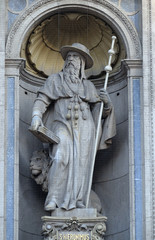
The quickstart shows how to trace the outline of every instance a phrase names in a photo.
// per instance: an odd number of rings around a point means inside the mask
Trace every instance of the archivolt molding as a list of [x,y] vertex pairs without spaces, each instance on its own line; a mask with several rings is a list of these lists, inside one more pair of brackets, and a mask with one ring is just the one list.
[[109,2],[107,1],[101,0],[97,0],[95,1],[100,3],[109,9],[125,24],[126,28],[126,29],[130,35],[131,38],[135,46],[136,53],[136,57],[139,58],[141,58],[141,46],[138,35],[133,25],[129,19],[122,10],[119,9]]
[[109,24],[111,24],[113,28],[115,28],[121,38],[123,38],[127,51],[127,58],[133,58],[137,59],[141,58],[141,47],[138,35],[133,25],[126,15],[119,9],[111,3],[105,0],[82,0],[78,2],[71,0],[39,0],[25,10],[18,18],[12,28],[9,34],[7,42],[6,51],[6,58],[20,58],[20,51],[22,43],[25,37],[38,23],[53,13],[63,9],[74,9],[80,10],[83,8],[92,13],[97,14],[104,18],[105,22],[107,20]]
[[[102,20],[96,17],[89,14],[79,13],[67,13],[60,14],[55,14],[49,18],[41,22],[32,32],[29,36],[28,41],[26,41],[22,44],[21,53],[21,57],[27,60],[26,65],[27,70],[33,74],[38,76],[46,77],[52,74],[60,71],[63,67],[64,62],[61,56],[60,52],[60,48],[65,45],[70,45],[74,42],[79,42],[85,45],[89,50],[91,55],[94,60],[94,64],[92,68],[86,71],[86,76],[92,79],[100,78],[105,75],[104,67],[107,65],[109,56],[108,51],[111,46],[112,35],[114,34],[114,29],[110,28],[108,24]],[[115,44],[115,48],[114,49],[115,53],[112,59],[112,70],[111,74],[119,71],[121,63],[121,59],[126,58],[126,53],[124,48],[124,44],[118,39]],[[116,38],[117,36],[115,32]]]

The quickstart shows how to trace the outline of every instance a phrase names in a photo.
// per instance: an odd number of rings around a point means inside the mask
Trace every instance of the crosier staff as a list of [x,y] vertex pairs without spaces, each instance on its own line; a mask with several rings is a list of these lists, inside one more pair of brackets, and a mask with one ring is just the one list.
[[[99,114],[99,118],[96,132],[95,149],[94,147],[93,162],[91,168],[90,176],[90,180],[89,185],[87,198],[86,205],[87,209],[88,207],[90,194],[92,183],[93,174],[95,161],[97,150],[99,139],[99,132],[102,116],[103,109],[104,105],[103,101],[101,101],[100,111]],[[104,84],[104,88],[102,89],[106,90],[107,88],[108,80],[110,71],[112,71],[111,63],[112,59],[112,57],[115,53],[114,49],[115,39],[116,41],[116,36],[112,36],[112,38],[111,49],[108,51],[109,57],[108,65],[105,67],[106,75]]]

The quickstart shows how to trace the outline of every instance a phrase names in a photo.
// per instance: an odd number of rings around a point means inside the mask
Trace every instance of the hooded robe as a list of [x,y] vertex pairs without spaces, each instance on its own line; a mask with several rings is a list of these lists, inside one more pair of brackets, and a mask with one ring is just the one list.
[[[96,89],[92,82],[83,78],[81,83],[68,83],[63,77],[63,72],[49,76],[44,85],[38,92],[38,94],[34,104],[34,110],[39,110],[43,120],[44,125],[51,130],[54,134],[60,138],[60,142],[57,144],[51,144],[49,147],[49,154],[51,161],[51,166],[48,175],[48,194],[46,199],[45,206],[54,201],[59,208],[63,208],[67,210],[83,206],[84,208],[86,205],[86,201],[88,193],[88,186],[90,181],[90,173],[93,159],[93,155],[95,143],[95,137],[101,100],[97,93]],[[114,112],[111,102],[107,109],[103,108],[103,114],[104,122],[102,126],[100,126],[100,141],[98,145],[98,149],[106,149],[111,143],[111,139],[115,134],[116,130],[115,125]]]

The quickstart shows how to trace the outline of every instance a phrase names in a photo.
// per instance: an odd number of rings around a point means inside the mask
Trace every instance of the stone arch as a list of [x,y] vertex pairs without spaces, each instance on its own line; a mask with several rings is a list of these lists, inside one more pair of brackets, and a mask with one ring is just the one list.
[[51,2],[50,0],[41,0],[34,3],[21,14],[13,26],[8,36],[6,48],[6,58],[20,58],[20,52],[21,46],[24,40],[38,23],[42,20],[46,18],[52,13],[56,13],[59,11],[68,11],[72,9],[88,12],[98,16],[107,22],[117,33],[119,37],[123,40],[126,50],[128,59],[141,59],[141,47],[138,35],[134,27],[131,22],[124,13],[120,11],[117,7],[107,1],[97,0],[90,1],[86,0],[83,0],[77,3],[73,1],[67,0],[55,0]]

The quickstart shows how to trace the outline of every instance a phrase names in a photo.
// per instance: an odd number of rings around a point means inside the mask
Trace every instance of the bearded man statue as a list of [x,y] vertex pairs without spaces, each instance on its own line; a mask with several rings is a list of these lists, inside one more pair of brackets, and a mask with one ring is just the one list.
[[48,192],[45,204],[45,210],[50,211],[60,208],[67,210],[86,207],[86,200],[88,193],[88,187],[90,180],[90,169],[92,165],[95,141],[96,127],[97,126],[99,110],[101,101],[104,101],[103,118],[103,123],[100,129],[100,140],[98,144],[98,149],[106,149],[111,143],[111,139],[115,134],[115,123],[113,106],[106,91],[101,90],[99,94],[91,81],[86,79],[85,73],[85,69],[90,69],[93,65],[93,60],[87,48],[83,45],[79,43],[75,43],[70,46],[65,46],[61,48],[61,54],[65,62],[63,71],[49,76],[44,85],[44,86],[39,89],[33,108],[31,128],[35,131],[41,126],[45,125],[48,128],[57,136],[61,139],[58,144],[50,144],[49,148],[50,168],[48,174]]

